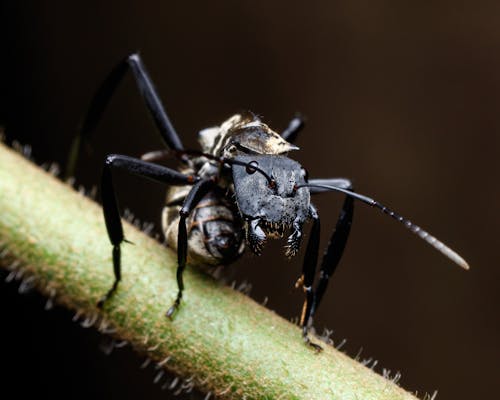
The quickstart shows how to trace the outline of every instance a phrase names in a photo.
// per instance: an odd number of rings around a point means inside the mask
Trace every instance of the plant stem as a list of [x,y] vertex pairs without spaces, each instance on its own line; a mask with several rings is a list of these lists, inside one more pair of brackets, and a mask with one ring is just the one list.
[[116,294],[101,313],[96,307],[96,302],[109,288],[113,281],[111,251],[100,207],[95,203],[26,160],[0,143],[0,263],[5,268],[22,269],[25,276],[31,276],[38,290],[53,297],[56,302],[84,315],[101,330],[113,328],[115,336],[132,344],[137,351],[148,356],[179,376],[192,379],[198,389],[229,399],[325,399],[348,400],[416,399],[414,396],[328,345],[323,344],[324,351],[318,354],[303,343],[299,328],[245,296],[188,267],[185,273],[186,290],[182,305],[173,322],[165,318],[165,311],[174,299],[177,291],[175,276],[176,260],[170,251],[125,222],[125,236],[136,245],[122,245],[123,279]]

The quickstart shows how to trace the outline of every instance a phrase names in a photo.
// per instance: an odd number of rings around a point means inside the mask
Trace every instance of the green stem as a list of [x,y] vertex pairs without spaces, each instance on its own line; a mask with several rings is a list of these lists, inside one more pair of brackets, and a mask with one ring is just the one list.
[[348,400],[417,399],[411,394],[330,346],[323,345],[324,351],[318,354],[303,343],[299,328],[240,293],[223,286],[194,269],[187,268],[185,275],[186,290],[183,303],[174,320],[170,321],[164,315],[176,294],[175,268],[177,263],[171,252],[130,225],[125,223],[125,237],[136,245],[123,244],[123,279],[116,294],[101,313],[95,304],[113,282],[111,252],[100,207],[95,203],[32,164],[0,143],[0,264],[7,268],[22,268],[25,276],[32,276],[36,286],[42,293],[53,296],[56,302],[98,321],[96,325],[102,329],[106,325],[114,329],[116,337],[130,342],[138,352],[147,355],[181,377],[192,377],[196,387],[203,391],[211,391],[222,398],[235,399],[325,399]]

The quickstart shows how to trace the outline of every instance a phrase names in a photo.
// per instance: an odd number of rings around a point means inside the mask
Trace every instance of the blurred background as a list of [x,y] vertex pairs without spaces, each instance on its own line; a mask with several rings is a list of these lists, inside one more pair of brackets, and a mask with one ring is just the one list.
[[[500,5],[499,1],[453,2],[437,0],[410,4],[386,1],[325,1],[299,5],[289,1],[148,2],[1,2],[0,124],[5,128],[7,140],[31,144],[36,162],[56,162],[64,165],[74,133],[97,86],[116,63],[132,51],[139,50],[172,119],[187,148],[197,148],[197,131],[219,123],[237,111],[248,109],[258,113],[274,130],[282,131],[296,111],[307,117],[307,125],[297,142],[301,150],[290,155],[308,168],[311,177],[352,177],[358,192],[374,197],[431,232],[462,254],[472,266],[466,273],[388,217],[359,203],[349,244],[315,320],[316,330],[332,329],[336,344],[347,338],[343,349],[353,357],[362,349],[362,357],[379,360],[375,370],[401,371],[401,386],[421,395],[439,390],[437,399],[491,398],[498,390],[500,272],[496,251],[500,231],[499,200],[500,100]],[[100,336],[72,322],[72,314],[59,308],[44,312],[44,299],[37,294],[17,295],[17,284],[0,283],[3,388],[42,397],[95,399],[170,398],[171,392],[160,390],[169,377],[154,385],[154,368],[139,369],[144,360],[125,347],[107,356],[99,350]],[[92,140],[92,153],[83,154],[77,167],[76,182],[89,188],[98,183],[104,156],[111,152],[135,156],[163,146],[130,76],[119,89]],[[301,293],[290,290],[301,269],[301,256],[289,261],[283,256],[282,243],[269,243],[259,261],[249,253],[236,265],[235,279],[253,284],[252,297],[261,302],[267,295],[269,307],[288,319],[298,316],[302,301]],[[165,188],[128,176],[120,176],[117,185],[121,203],[143,220],[158,224]],[[322,247],[326,246],[343,199],[332,193],[314,200],[322,219]]]

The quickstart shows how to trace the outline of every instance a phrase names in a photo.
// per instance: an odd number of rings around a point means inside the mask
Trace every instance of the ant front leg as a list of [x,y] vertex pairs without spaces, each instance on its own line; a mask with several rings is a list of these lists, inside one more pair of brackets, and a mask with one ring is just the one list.
[[187,254],[188,238],[186,224],[186,219],[200,201],[208,192],[214,188],[215,182],[211,180],[201,180],[195,184],[188,194],[179,213],[178,238],[177,243],[178,265],[176,273],[176,277],[178,286],[178,293],[175,301],[166,313],[166,316],[171,319],[178,308],[181,301],[184,288],[183,278],[183,274],[186,264]]
[[306,297],[303,307],[300,320],[300,324],[302,328],[302,333],[305,343],[312,347],[317,351],[322,351],[322,347],[312,342],[308,336],[315,296],[312,286],[314,281],[319,249],[320,229],[320,221],[319,216],[315,208],[311,203],[310,208],[310,215],[313,220],[310,236],[307,246],[303,266],[302,274],[295,286],[302,284],[303,289]]
[[[343,253],[350,231],[353,215],[354,206],[352,197],[347,196],[345,201],[334,232],[330,240],[328,247],[321,264],[320,277],[316,290],[312,291],[312,286],[316,269],[319,249],[320,227],[319,218],[315,209],[312,205],[310,213],[313,220],[313,226],[311,230],[310,238],[307,246],[302,275],[299,279],[296,285],[302,284],[306,295],[306,300],[304,304],[300,321],[303,331],[303,336],[306,343],[310,345],[318,351],[323,350],[320,346],[311,342],[308,336],[309,326],[322,298],[327,286],[330,277],[333,273],[337,266]],[[343,189],[352,190],[352,184],[348,179],[340,178],[334,179],[315,179],[308,181],[312,185],[334,185]],[[322,188],[313,186],[309,189],[311,194],[323,193],[327,191]]]
[[119,169],[154,181],[171,185],[192,185],[200,179],[197,176],[184,174],[172,169],[150,163],[134,158],[122,155],[110,155],[106,157],[102,175],[101,185],[103,208],[104,215],[108,236],[113,246],[113,266],[115,279],[113,285],[105,295],[101,298],[97,304],[99,308],[103,307],[105,303],[116,291],[121,278],[121,251],[120,247],[121,243],[125,241],[121,219],[118,204],[115,193],[112,176],[112,169]]
[[[311,311],[311,317],[313,317],[318,308],[328,284],[329,279],[333,274],[337,267],[343,254],[349,236],[352,223],[354,208],[354,197],[346,196],[345,200],[334,231],[331,237],[326,251],[323,257],[320,269],[320,275],[318,284],[315,291],[315,296]],[[331,179],[312,179],[308,182],[312,185],[329,185],[352,191],[353,191],[353,186],[350,180],[343,178],[335,178]],[[317,187],[310,187],[311,194],[323,193],[328,190]]]

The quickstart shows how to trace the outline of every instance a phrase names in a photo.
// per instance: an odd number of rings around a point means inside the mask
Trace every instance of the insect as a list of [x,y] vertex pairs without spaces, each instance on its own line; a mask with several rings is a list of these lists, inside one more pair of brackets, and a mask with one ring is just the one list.
[[[236,114],[218,126],[202,130],[199,134],[200,150],[186,150],[167,115],[151,80],[138,54],[131,54],[118,64],[102,84],[93,98],[81,130],[81,138],[94,130],[115,90],[128,70],[132,71],[134,78],[164,142],[167,149],[145,154],[141,159],[117,154],[107,155],[103,168],[101,186],[104,216],[108,235],[112,245],[113,264],[115,280],[112,286],[97,304],[101,308],[115,293],[121,279],[121,259],[120,246],[125,240],[111,172],[118,169],[170,186],[162,218],[162,226],[168,245],[177,250],[178,263],[176,276],[178,289],[176,297],[165,316],[172,318],[181,304],[184,290],[183,273],[187,261],[210,266],[229,264],[239,258],[247,245],[253,253],[260,255],[267,238],[286,238],[285,254],[289,257],[296,255],[301,245],[305,222],[312,221],[301,274],[295,286],[302,287],[305,297],[300,319],[303,341],[317,350],[322,348],[310,340],[308,333],[312,318],[318,309],[330,279],[342,256],[349,235],[356,200],[378,209],[393,218],[463,268],[469,268],[464,259],[426,231],[373,199],[355,192],[350,180],[345,178],[310,179],[306,171],[299,163],[288,157],[289,152],[299,149],[293,143],[304,124],[301,118],[295,116],[284,131],[278,134],[250,112]],[[344,195],[345,199],[333,233],[319,268],[319,277],[315,286],[320,234],[320,217],[310,198],[328,192],[338,192]],[[168,156],[176,157],[181,165],[177,171],[154,162]]]

